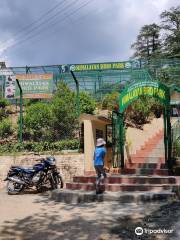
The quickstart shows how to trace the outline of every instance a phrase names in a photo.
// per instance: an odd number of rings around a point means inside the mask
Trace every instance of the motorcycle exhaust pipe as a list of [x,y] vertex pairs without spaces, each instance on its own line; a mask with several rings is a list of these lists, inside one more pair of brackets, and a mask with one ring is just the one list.
[[23,185],[26,184],[22,181],[16,178],[12,177],[7,177],[6,180],[12,181],[19,184]]

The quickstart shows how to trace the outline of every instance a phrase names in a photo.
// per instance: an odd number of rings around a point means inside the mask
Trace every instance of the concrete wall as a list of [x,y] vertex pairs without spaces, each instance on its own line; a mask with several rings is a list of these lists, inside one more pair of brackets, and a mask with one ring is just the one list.
[[174,101],[179,100],[180,100],[180,93],[175,91],[171,94],[171,100],[176,100]]
[[[59,170],[63,177],[64,181],[65,182],[72,181],[73,176],[78,175],[84,175],[84,154],[66,154],[62,155],[58,155],[54,156],[56,159],[56,164]],[[30,166],[31,166],[36,163],[38,163],[34,160],[39,158],[39,157],[32,155],[25,155],[21,156],[0,156],[0,188],[4,187],[7,184],[3,180],[6,176],[9,169],[11,165]],[[43,157],[43,155],[40,156]]]

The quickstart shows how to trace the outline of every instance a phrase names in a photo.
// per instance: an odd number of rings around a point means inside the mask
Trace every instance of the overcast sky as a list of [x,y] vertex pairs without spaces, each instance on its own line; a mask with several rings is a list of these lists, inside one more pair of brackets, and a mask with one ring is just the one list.
[[6,65],[10,66],[41,65],[96,62],[119,61],[123,61],[128,60],[132,53],[130,46],[135,40],[138,33],[141,27],[146,24],[150,24],[154,22],[159,23],[159,16],[162,11],[178,5],[179,0],[50,0],[0,0],[0,61],[6,61]]

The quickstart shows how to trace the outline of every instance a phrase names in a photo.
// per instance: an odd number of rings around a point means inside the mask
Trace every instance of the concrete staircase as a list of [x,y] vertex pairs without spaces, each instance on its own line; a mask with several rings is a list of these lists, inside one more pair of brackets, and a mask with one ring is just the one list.
[[163,163],[165,162],[164,155],[164,144],[163,140],[164,136],[163,134],[163,130],[159,130],[158,132],[147,140],[145,142],[141,147],[140,149],[136,151],[136,153],[131,155],[131,162],[134,163],[138,162],[139,163],[146,163],[144,162],[155,163],[159,162]]
[[[107,191],[115,192],[122,191],[120,192],[143,191],[149,191],[158,192],[166,190],[170,191],[176,188],[180,183],[180,177],[170,176],[165,176],[157,175],[153,173],[154,174],[148,175],[136,174],[112,175],[102,182],[102,190]],[[94,191],[95,189],[95,185],[96,177],[94,176],[78,176],[73,178],[73,182],[71,183],[66,183],[66,188],[68,189],[75,190],[79,190]],[[143,171],[139,167],[138,171]],[[147,170],[149,170],[148,167]]]
[[[72,183],[66,183],[66,190],[54,192],[52,197],[58,201],[76,203],[82,202],[101,201],[119,201],[120,203],[129,202],[135,202],[158,201],[164,201],[177,199],[177,194],[180,188],[180,177],[174,176],[169,176],[165,164],[147,163],[131,163],[133,164],[128,164],[121,174],[113,174],[104,180],[101,185],[101,190],[104,191],[103,194],[95,194],[95,188],[96,176],[75,176]],[[133,173],[128,173],[133,170]]]
[[109,200],[128,201],[140,201],[161,200],[174,199],[176,196],[175,192],[178,192],[180,187],[180,177],[176,176],[171,176],[165,164],[164,156],[163,131],[158,131],[155,135],[148,140],[136,153],[131,156],[131,161],[126,163],[124,169],[118,169],[115,175],[113,170],[110,172],[110,176],[103,180],[101,184],[101,189],[104,193],[99,196],[95,195],[95,187],[96,177],[94,172],[90,172],[85,176],[76,176],[73,178],[73,182],[66,183],[66,190],[60,193],[59,194],[61,200],[67,198],[64,196],[72,196],[77,202],[81,201],[96,200]]

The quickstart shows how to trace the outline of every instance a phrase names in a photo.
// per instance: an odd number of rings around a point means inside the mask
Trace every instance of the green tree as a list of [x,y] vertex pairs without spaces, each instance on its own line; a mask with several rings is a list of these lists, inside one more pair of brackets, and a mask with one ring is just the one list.
[[102,109],[114,110],[115,106],[117,106],[119,103],[119,92],[113,92],[109,94],[107,94],[105,95],[102,101]]
[[95,99],[90,96],[91,95],[86,92],[81,92],[80,95],[80,112],[82,113],[93,114],[94,111],[96,107],[96,103]]
[[165,31],[164,38],[164,44],[163,42],[164,48],[164,52],[169,56],[175,56],[180,57],[180,6],[176,6],[178,7],[173,7],[168,11],[163,11],[160,16],[162,21],[161,28]]
[[47,104],[39,102],[31,105],[27,109],[24,121],[25,121],[26,133],[26,134],[30,134],[33,140],[37,141],[42,140],[50,140],[50,139],[52,135],[52,130],[53,116],[51,107],[52,106]]
[[144,25],[141,29],[137,37],[136,42],[131,45],[131,48],[135,50],[133,57],[139,58],[143,58],[148,59],[153,56],[159,54],[161,49],[160,32],[160,27],[156,24],[155,23],[148,25]]
[[55,139],[60,139],[73,138],[77,132],[78,123],[77,116],[76,108],[75,93],[72,91],[70,89],[64,82],[60,82],[58,85],[57,90],[54,97],[52,102],[53,122],[53,128]]

